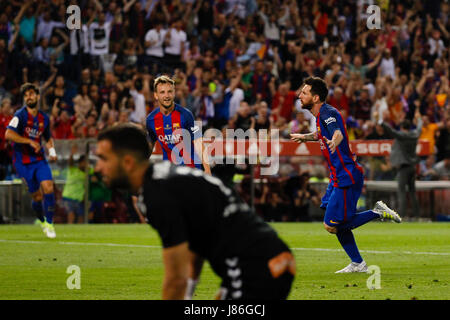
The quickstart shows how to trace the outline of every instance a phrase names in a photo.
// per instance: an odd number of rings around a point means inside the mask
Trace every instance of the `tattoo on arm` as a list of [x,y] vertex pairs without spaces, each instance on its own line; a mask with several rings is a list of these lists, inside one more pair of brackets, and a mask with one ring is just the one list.
[[316,141],[318,140],[318,136],[317,132],[312,132],[314,133],[305,134],[304,136],[304,140],[307,141]]

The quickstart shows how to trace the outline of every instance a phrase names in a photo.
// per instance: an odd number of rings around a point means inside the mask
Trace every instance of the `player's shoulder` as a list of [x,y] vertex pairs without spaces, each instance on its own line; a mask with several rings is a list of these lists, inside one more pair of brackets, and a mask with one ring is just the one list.
[[26,108],[26,106],[24,106],[20,108],[14,113],[14,116],[18,116],[20,117],[28,114],[28,112]]
[[147,117],[147,121],[154,119],[157,113],[158,114],[160,112],[160,108],[158,107],[156,107],[152,112],[151,111]]
[[181,116],[186,119],[189,120],[193,120],[194,118],[194,116],[192,112],[187,108],[177,104],[175,104],[175,110],[179,112],[180,112]]
[[338,110],[334,107],[328,104],[325,104],[321,107],[320,112],[320,116],[321,120],[325,121],[329,118],[338,119],[339,114]]

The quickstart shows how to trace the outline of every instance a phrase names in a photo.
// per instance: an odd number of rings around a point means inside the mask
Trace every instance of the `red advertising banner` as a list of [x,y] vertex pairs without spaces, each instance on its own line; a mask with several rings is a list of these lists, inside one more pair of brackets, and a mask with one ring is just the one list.
[[[240,156],[258,155],[267,156],[275,155],[282,156],[318,156],[322,155],[319,142],[310,142],[299,144],[293,141],[280,139],[278,143],[266,140],[221,140],[217,139],[213,141],[204,141],[204,145],[208,150],[211,156]],[[350,148],[357,156],[375,156],[390,155],[393,140],[355,140],[350,142]],[[418,155],[425,156],[430,154],[429,142],[424,140],[419,140],[416,151]],[[162,154],[160,143],[156,143],[153,154]],[[181,144],[176,146],[182,148]]]

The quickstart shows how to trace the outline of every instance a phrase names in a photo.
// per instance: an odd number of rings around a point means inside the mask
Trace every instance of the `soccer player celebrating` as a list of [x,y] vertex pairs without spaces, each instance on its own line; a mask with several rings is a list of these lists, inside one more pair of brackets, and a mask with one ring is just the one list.
[[151,166],[148,160],[151,151],[144,131],[131,123],[107,128],[98,135],[96,172],[100,172],[106,184],[112,188],[125,188],[139,195],[139,207],[147,216],[149,222],[159,233],[163,246],[162,255],[165,272],[162,288],[162,299],[185,299],[188,285],[189,269],[198,267],[191,258],[192,254],[207,259],[213,270],[222,280],[222,287],[217,298],[226,299],[287,299],[295,273],[295,260],[290,250],[273,229],[258,216],[251,212],[250,208],[238,198],[238,196],[219,179],[203,172],[186,166],[176,166],[166,160]]
[[38,109],[38,102],[40,97],[38,88],[34,84],[26,83],[21,86],[20,93],[23,98],[25,105],[16,112],[7,127],[5,138],[13,142],[13,162],[17,173],[26,183],[32,198],[32,207],[36,214],[39,220],[44,233],[50,238],[55,238],[56,234],[53,224],[53,217],[55,206],[55,199],[52,176],[50,168],[45,156],[41,143],[42,137],[47,141],[46,146],[49,151],[49,161],[57,161],[57,156],[54,147],[54,143],[50,133],[50,124],[49,117],[43,112]]
[[350,149],[346,128],[342,117],[338,110],[325,102],[328,93],[328,89],[324,80],[316,77],[310,77],[305,80],[299,96],[303,108],[310,110],[316,118],[317,131],[309,134],[291,134],[291,139],[300,143],[307,141],[319,141],[322,152],[327,161],[330,171],[330,182],[322,201],[321,208],[325,209],[324,226],[327,231],[336,235],[340,243],[351,260],[349,265],[335,273],[367,272],[367,266],[360,254],[351,230],[377,218],[384,220],[390,220],[400,223],[401,219],[399,215],[382,202],[378,201],[373,210],[356,213],[356,206],[363,187],[364,181],[363,169],[356,161]]
[[[174,80],[166,76],[160,76],[154,80],[154,96],[159,105],[159,107],[149,114],[146,120],[146,125],[153,147],[155,142],[158,141],[162,147],[164,160],[169,160],[176,164],[180,164],[201,169],[202,165],[206,173],[211,173],[207,155],[203,151],[203,147],[200,128],[194,124],[194,117],[190,111],[174,102],[175,94],[175,84]],[[200,160],[197,155],[200,155]]]

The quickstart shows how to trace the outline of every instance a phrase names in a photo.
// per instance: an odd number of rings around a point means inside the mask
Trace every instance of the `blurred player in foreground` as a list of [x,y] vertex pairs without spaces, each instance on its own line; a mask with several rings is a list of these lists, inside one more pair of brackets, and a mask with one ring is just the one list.
[[32,198],[32,207],[36,214],[40,222],[42,228],[47,237],[52,238],[56,237],[55,229],[53,225],[53,218],[55,207],[55,199],[51,169],[45,157],[44,151],[41,143],[43,138],[47,141],[46,145],[49,151],[49,161],[57,161],[57,156],[54,147],[54,143],[50,133],[50,124],[49,117],[43,112],[38,109],[38,102],[40,97],[38,88],[34,85],[30,83],[24,83],[20,89],[25,105],[16,112],[7,127],[5,138],[13,142],[14,146],[13,164],[19,176],[25,181]]
[[325,208],[324,226],[327,231],[336,235],[340,243],[351,260],[349,265],[335,273],[367,272],[368,268],[360,254],[351,230],[356,228],[372,220],[379,218],[386,220],[390,220],[400,223],[401,217],[381,201],[377,202],[373,210],[356,213],[356,206],[362,190],[364,182],[363,168],[356,161],[350,149],[347,131],[342,117],[337,109],[325,103],[328,93],[328,89],[324,80],[316,77],[306,79],[299,95],[302,104],[302,108],[310,110],[316,118],[317,131],[309,134],[291,134],[291,139],[300,143],[307,141],[319,141],[322,152],[327,161],[330,171],[330,182],[322,201],[321,208]]
[[213,270],[222,280],[221,288],[217,296],[218,299],[287,299],[295,273],[295,260],[290,250],[273,229],[255,214],[227,187],[218,179],[199,170],[183,166],[176,166],[167,161],[152,165],[148,161],[151,152],[144,132],[133,125],[120,125],[106,129],[98,135],[96,171],[101,173],[106,184],[112,188],[125,188],[139,195],[139,207],[145,213],[150,224],[159,233],[163,248],[164,277],[162,291],[162,299],[185,299],[187,291],[191,291],[188,296],[192,296],[195,286],[188,285],[190,268],[197,271],[198,265],[191,259],[191,255],[208,260]]

